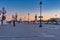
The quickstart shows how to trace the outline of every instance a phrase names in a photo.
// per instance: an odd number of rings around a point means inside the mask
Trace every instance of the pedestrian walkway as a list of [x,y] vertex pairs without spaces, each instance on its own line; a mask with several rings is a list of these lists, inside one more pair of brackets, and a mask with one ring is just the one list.
[[60,29],[58,32],[57,28],[55,32],[53,28],[53,30],[50,30],[45,27],[39,28],[39,25],[31,24],[16,24],[16,26],[14,27],[11,25],[6,25],[0,26],[0,40],[59,40],[60,38],[59,39],[60,35],[59,37],[60,33]]

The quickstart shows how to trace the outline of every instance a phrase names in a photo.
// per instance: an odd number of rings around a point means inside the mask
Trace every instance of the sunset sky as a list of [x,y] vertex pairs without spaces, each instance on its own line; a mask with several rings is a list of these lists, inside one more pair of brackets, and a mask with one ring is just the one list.
[[[34,16],[36,13],[39,17],[40,11],[40,5],[39,4],[40,0],[0,0],[0,10],[2,10],[2,7],[5,7],[6,12],[7,10],[6,16],[7,14],[7,19],[10,20],[11,19],[11,15],[17,13],[18,13],[18,17],[19,15],[18,19],[21,17],[24,21],[26,19],[27,21],[28,13],[30,13],[30,20],[34,20]],[[42,7],[42,11],[43,19],[45,20],[49,18],[55,17],[56,13],[58,18],[59,16],[60,18],[60,0],[42,0],[43,4]],[[39,18],[38,17],[38,19],[39,19]]]

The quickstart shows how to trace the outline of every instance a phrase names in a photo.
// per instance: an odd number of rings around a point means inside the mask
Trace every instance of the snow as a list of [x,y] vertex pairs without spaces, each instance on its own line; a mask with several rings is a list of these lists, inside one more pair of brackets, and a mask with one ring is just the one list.
[[40,29],[39,24],[29,24],[25,23],[27,24],[23,23],[19,23],[19,25],[17,22],[15,27],[11,24],[0,26],[0,40],[60,40],[60,25],[49,25],[43,24],[43,27],[41,28]]

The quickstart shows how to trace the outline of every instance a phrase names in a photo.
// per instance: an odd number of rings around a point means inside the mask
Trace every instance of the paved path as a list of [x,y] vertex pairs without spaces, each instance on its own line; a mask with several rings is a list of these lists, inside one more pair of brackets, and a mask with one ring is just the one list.
[[0,26],[0,40],[60,40],[60,26],[59,28],[60,25],[43,25],[43,27],[41,28],[39,28],[39,25],[35,24],[16,24],[16,27],[14,27],[11,25],[6,25]]

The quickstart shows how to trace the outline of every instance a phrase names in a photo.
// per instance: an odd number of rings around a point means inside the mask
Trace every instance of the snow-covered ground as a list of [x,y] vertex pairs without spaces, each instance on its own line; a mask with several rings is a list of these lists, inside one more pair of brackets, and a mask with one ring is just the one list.
[[11,24],[0,26],[0,40],[60,40],[60,25],[49,25],[43,24],[43,28],[42,26],[40,29],[39,24],[26,24],[22,23],[18,24],[18,22],[14,28]]

